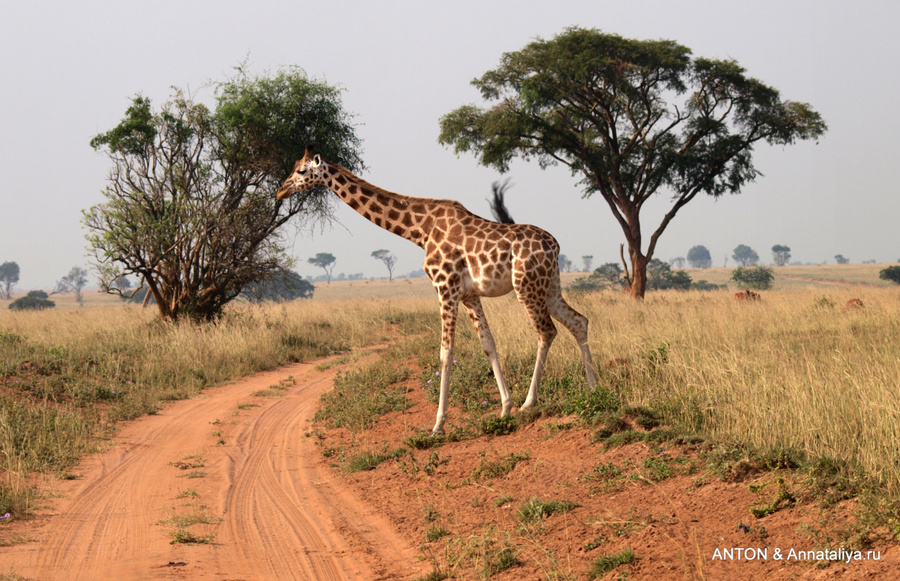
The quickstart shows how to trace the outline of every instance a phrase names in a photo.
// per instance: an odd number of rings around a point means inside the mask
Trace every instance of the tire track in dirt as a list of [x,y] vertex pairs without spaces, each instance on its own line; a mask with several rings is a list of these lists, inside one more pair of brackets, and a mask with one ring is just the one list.
[[[132,422],[119,432],[117,445],[86,459],[75,471],[83,473],[81,480],[55,482],[62,496],[48,514],[40,515],[34,542],[0,548],[0,561],[5,569],[37,580],[120,579],[311,579],[327,581],[346,579],[403,579],[424,573],[414,551],[397,533],[386,518],[352,495],[323,462],[313,438],[305,437],[321,393],[330,388],[336,371],[318,371],[310,364],[299,364],[247,378],[228,386],[206,390],[199,398],[172,403],[159,413]],[[211,544],[169,544],[172,528],[160,522],[197,508],[222,518],[221,523],[189,526],[197,536],[214,535]],[[203,457],[205,477],[191,479],[171,464],[191,456]],[[278,383],[291,375],[297,381],[280,397],[254,397],[252,393]],[[179,498],[187,488],[196,492],[196,499]],[[251,402],[260,406],[237,412],[238,405]]]

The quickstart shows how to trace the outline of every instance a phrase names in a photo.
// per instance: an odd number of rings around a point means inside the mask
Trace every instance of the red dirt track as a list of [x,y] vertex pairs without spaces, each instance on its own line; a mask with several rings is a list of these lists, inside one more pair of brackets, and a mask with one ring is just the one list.
[[[51,483],[60,492],[38,516],[38,522],[16,524],[30,527],[26,535],[33,541],[0,548],[0,569],[38,580],[212,579],[223,580],[299,579],[329,580],[410,578],[423,573],[425,566],[416,560],[414,551],[385,518],[357,499],[322,460],[311,438],[304,437],[322,392],[331,387],[334,371],[316,371],[311,364],[299,364],[205,391],[201,397],[174,403],[152,416],[144,417],[122,428],[116,439],[117,445],[86,459],[74,472],[83,474],[78,480]],[[175,526],[161,522],[194,510],[223,519],[213,524],[195,524],[186,528],[197,536],[214,536],[210,544],[170,544]],[[263,397],[251,395],[292,375],[296,382],[282,397]],[[194,456],[202,458],[204,477],[186,478],[191,473],[172,464],[199,462]],[[259,405],[238,410],[239,403]],[[186,497],[182,493],[188,489],[197,492]]]

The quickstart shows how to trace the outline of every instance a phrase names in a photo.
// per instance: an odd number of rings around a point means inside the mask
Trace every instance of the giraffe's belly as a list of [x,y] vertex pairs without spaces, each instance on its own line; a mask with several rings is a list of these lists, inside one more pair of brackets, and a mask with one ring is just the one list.
[[462,283],[464,296],[472,294],[485,297],[496,297],[504,295],[513,290],[513,287],[511,275],[496,277],[473,277],[470,271],[466,271],[463,275],[463,279]]

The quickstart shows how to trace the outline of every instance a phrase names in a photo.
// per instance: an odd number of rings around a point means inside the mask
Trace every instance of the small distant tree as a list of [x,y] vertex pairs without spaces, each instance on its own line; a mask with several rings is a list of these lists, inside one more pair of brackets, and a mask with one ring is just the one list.
[[305,280],[298,274],[286,269],[276,273],[262,281],[245,286],[240,296],[252,302],[257,303],[265,301],[273,301],[280,302],[293,300],[298,298],[303,299],[311,299],[315,288],[313,284]]
[[670,260],[670,267],[677,269],[683,269],[686,263],[685,257],[677,257]]
[[572,269],[572,263],[570,259],[568,259],[566,255],[559,254],[558,259],[558,267],[561,272],[570,272]]
[[837,264],[847,264],[849,263],[849,259],[845,257],[841,254],[836,254],[834,258]]
[[14,262],[6,262],[0,265],[0,297],[8,300],[11,299],[11,289],[13,285],[19,281],[20,272],[20,268],[18,264]]
[[87,270],[78,266],[74,266],[69,273],[57,281],[55,288],[51,291],[50,295],[74,292],[77,303],[83,307],[83,301],[82,290],[88,281],[87,274]]
[[111,287],[119,290],[118,294],[122,294],[122,292],[127,290],[132,287],[132,283],[130,279],[123,275],[118,277],[111,282]]
[[891,266],[881,270],[879,274],[879,278],[883,280],[887,280],[895,283],[900,284],[900,266]]
[[585,272],[590,272],[591,270],[592,263],[593,259],[593,255],[586,255],[582,256],[582,258],[583,263]]
[[336,258],[330,253],[317,253],[316,257],[309,258],[308,262],[313,265],[321,268],[325,271],[327,279],[327,284],[329,284],[332,276],[332,272],[336,262]]
[[732,257],[740,266],[750,266],[757,263],[759,260],[759,254],[747,245],[740,244],[734,249]]
[[41,310],[55,307],[54,301],[48,299],[48,294],[43,291],[30,291],[26,296],[18,298],[9,305],[9,309],[14,310]]
[[385,249],[382,249],[371,252],[371,256],[376,259],[382,261],[389,273],[389,281],[392,282],[393,271],[398,258]]
[[690,249],[687,254],[687,262],[694,268],[709,268],[713,264],[709,250],[704,245],[697,245]]
[[789,246],[777,244],[772,247],[773,258],[774,262],[777,266],[783,266],[789,262],[791,255],[791,250]]
[[737,267],[732,273],[731,280],[736,283],[739,288],[747,289],[764,290],[769,289],[774,279],[774,275],[771,268],[758,266],[756,267]]

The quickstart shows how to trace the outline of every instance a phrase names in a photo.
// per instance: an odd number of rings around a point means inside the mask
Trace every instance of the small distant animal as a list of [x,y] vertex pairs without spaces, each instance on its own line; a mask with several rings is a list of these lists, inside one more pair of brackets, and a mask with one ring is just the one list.
[[849,299],[844,307],[844,310],[857,310],[865,307],[865,306],[862,300],[858,298]]
[[611,369],[617,367],[627,367],[630,363],[630,359],[626,357],[616,357],[608,360],[606,364],[606,368]]
[[759,293],[749,290],[745,290],[734,294],[734,299],[737,301],[757,301],[761,298]]

